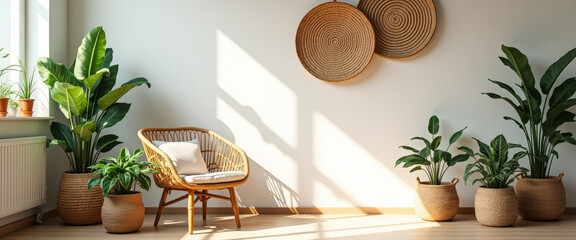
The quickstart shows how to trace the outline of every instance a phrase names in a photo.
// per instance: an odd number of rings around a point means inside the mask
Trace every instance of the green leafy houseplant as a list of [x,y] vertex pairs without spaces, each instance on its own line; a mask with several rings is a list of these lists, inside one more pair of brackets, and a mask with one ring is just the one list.
[[158,166],[154,163],[148,162],[138,162],[138,159],[145,153],[139,149],[135,150],[132,156],[127,148],[122,148],[119,154],[118,158],[109,157],[100,159],[97,164],[88,167],[97,170],[92,173],[96,176],[89,179],[88,187],[89,189],[100,184],[105,198],[109,193],[112,190],[114,194],[127,194],[135,192],[136,184],[145,190],[149,190],[151,183],[150,177],[144,174],[153,173],[159,173],[154,169],[148,166]]
[[10,97],[13,93],[12,88],[12,84],[9,82],[5,80],[0,79],[0,98],[10,98]]
[[458,147],[458,149],[465,152],[475,160],[475,162],[468,165],[465,170],[464,178],[465,182],[475,173],[479,173],[481,177],[474,179],[472,183],[480,182],[484,187],[491,188],[507,188],[514,180],[514,172],[521,172],[525,174],[528,170],[528,169],[520,167],[519,160],[527,155],[527,152],[523,150],[516,153],[509,160],[509,150],[515,148],[523,148],[517,144],[508,143],[505,137],[501,133],[491,141],[489,145],[475,138],[474,138],[477,142],[480,152],[476,153],[471,149],[465,146]]
[[121,97],[133,88],[145,84],[150,88],[150,83],[143,77],[133,79],[114,89],[118,72],[118,65],[111,65],[113,50],[106,47],[106,39],[104,30],[100,27],[95,27],[84,38],[81,45],[78,49],[76,60],[69,69],[47,57],[40,58],[37,63],[39,73],[45,84],[49,86],[52,99],[58,103],[60,109],[68,120],[68,126],[59,122],[52,122],[50,130],[55,140],[47,140],[47,146],[59,145],[66,153],[72,173],[86,173],[92,171],[88,167],[96,162],[100,153],[106,152],[121,143],[115,134],[101,135],[104,129],[112,127],[123,119],[130,108],[130,104],[117,102]]
[[31,99],[31,96],[35,89],[35,85],[36,83],[34,80],[34,74],[36,70],[36,69],[33,70],[31,76],[27,74],[26,68],[22,61],[19,58],[19,65],[22,79],[21,80],[20,84],[18,85],[19,89],[17,93],[19,99]]
[[410,151],[414,154],[407,155],[400,158],[396,161],[395,167],[403,163],[403,168],[414,167],[409,171],[412,172],[423,170],[428,177],[431,185],[440,185],[444,174],[448,168],[455,165],[456,163],[465,161],[469,158],[468,154],[461,154],[453,157],[448,151],[451,145],[455,143],[461,136],[466,127],[456,132],[450,137],[448,145],[445,150],[438,149],[442,140],[442,136],[437,136],[439,129],[439,120],[437,116],[433,116],[429,119],[428,130],[431,135],[431,141],[423,137],[415,137],[410,140],[421,140],[425,145],[421,150],[408,146],[401,146],[399,147]]
[[493,93],[483,93],[494,99],[501,99],[508,103],[517,113],[518,119],[504,115],[504,119],[512,121],[523,131],[526,139],[531,178],[548,178],[550,174],[550,168],[554,158],[558,158],[558,152],[554,149],[559,143],[567,142],[576,145],[576,141],[571,133],[561,131],[559,127],[568,122],[574,122],[575,114],[568,109],[576,104],[576,98],[571,98],[576,90],[576,78],[572,77],[560,82],[555,86],[556,81],[564,69],[576,56],[576,48],[569,51],[550,66],[542,76],[538,84],[540,89],[536,88],[536,82],[527,58],[522,52],[515,48],[502,45],[502,50],[507,57],[500,57],[501,62],[515,72],[520,79],[520,84],[515,84],[520,90],[520,95],[509,85],[500,81],[488,80],[507,91],[513,98],[506,97]]

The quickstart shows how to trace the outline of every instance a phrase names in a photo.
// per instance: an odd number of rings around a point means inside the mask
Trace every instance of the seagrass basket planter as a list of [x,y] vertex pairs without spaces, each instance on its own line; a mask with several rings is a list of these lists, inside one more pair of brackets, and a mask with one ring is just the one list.
[[137,231],[142,225],[144,221],[145,211],[145,206],[143,205],[141,192],[136,192],[129,194],[124,194],[118,195],[110,194],[104,198],[104,202],[102,208],[102,222],[108,233],[128,233]]
[[65,172],[62,175],[59,187],[57,199],[57,210],[60,217],[66,224],[73,225],[87,225],[100,223],[102,221],[101,214],[101,210],[103,202],[102,191],[100,188],[96,188],[88,189],[88,181],[94,175],[91,173],[73,173]]
[[499,227],[510,226],[514,224],[518,217],[518,200],[515,194],[513,187],[501,188],[493,188],[479,187],[476,194],[474,203],[476,219],[481,224],[486,226]]
[[516,187],[516,193],[519,203],[519,215],[523,218],[528,220],[543,221],[550,221],[559,219],[564,214],[566,207],[566,194],[564,186],[562,182],[563,172],[557,177],[550,177],[547,179],[536,179],[522,176],[518,181]]
[[455,187],[459,180],[455,178],[450,182],[442,182],[441,185],[431,185],[429,181],[421,182],[419,178],[417,178],[418,184],[416,191],[415,204],[415,212],[421,219],[429,221],[448,221],[453,219],[457,214],[459,206],[459,198]]

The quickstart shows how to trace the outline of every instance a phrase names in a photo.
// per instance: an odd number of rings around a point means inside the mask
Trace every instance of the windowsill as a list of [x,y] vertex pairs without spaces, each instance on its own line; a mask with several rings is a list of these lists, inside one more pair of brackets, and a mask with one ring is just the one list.
[[53,117],[0,117],[0,121],[36,121],[47,120],[51,120],[55,118]]

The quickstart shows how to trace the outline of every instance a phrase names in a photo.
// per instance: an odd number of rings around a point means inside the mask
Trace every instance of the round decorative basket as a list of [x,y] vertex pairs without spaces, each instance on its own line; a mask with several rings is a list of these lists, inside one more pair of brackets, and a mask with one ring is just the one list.
[[415,204],[415,212],[421,219],[429,221],[448,221],[453,219],[457,214],[459,206],[459,198],[455,187],[459,180],[455,178],[450,182],[442,182],[441,185],[432,185],[428,182],[421,182],[419,178],[417,178],[418,184],[416,191]]
[[106,230],[110,233],[128,233],[137,231],[143,224],[145,213],[145,208],[142,201],[142,192],[136,192],[131,194],[116,195],[110,194],[104,198],[104,203],[102,209],[102,222]]
[[566,207],[566,194],[564,186],[562,182],[563,172],[557,177],[551,177],[547,179],[519,178],[516,187],[516,193],[519,203],[519,213],[521,217],[528,220],[545,221],[557,220],[564,214]]
[[347,80],[356,76],[362,72],[371,60],[374,52],[375,42],[375,38],[374,31],[370,22],[363,13],[356,8],[346,3],[334,2],[328,2],[319,5],[306,14],[300,23],[296,36],[296,49],[299,59],[306,70],[319,79],[332,82]]
[[518,200],[514,192],[514,187],[502,188],[491,188],[479,187],[476,194],[474,203],[476,219],[483,225],[497,227],[510,226],[514,224],[518,217]]
[[436,11],[433,0],[359,0],[358,7],[368,18],[374,27],[376,38],[375,52],[382,56],[395,59],[405,58],[413,55],[421,51],[428,43],[431,39],[436,29]]
[[101,214],[101,210],[103,202],[102,191],[99,187],[94,187],[90,189],[87,189],[89,179],[94,175],[90,173],[74,174],[65,172],[62,176],[59,187],[57,202],[57,210],[60,217],[66,224],[73,225],[87,225],[100,223],[102,221]]

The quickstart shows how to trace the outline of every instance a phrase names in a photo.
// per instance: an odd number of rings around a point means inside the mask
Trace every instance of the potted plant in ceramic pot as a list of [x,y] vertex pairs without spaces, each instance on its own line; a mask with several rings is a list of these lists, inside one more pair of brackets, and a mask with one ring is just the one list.
[[150,177],[144,174],[155,173],[159,172],[149,166],[159,166],[154,163],[148,162],[138,162],[138,159],[145,153],[137,148],[131,156],[127,148],[122,148],[119,154],[118,158],[109,157],[98,160],[98,163],[89,167],[96,170],[93,177],[89,180],[88,189],[100,184],[104,198],[104,202],[102,208],[102,221],[106,230],[111,233],[124,233],[135,232],[141,227],[144,220],[145,208],[142,201],[142,193],[136,190],[136,185],[145,190],[149,190],[151,183]]
[[0,117],[6,117],[8,112],[8,107],[10,99],[11,94],[13,93],[11,89],[12,89],[12,85],[10,82],[0,79]]
[[18,95],[19,99],[20,112],[22,117],[32,117],[33,113],[33,109],[34,101],[31,96],[35,89],[35,84],[34,77],[35,69],[33,70],[31,75],[28,75],[26,68],[22,61],[19,58],[19,64],[21,75],[21,80],[19,86],[18,92],[15,94]]
[[466,153],[454,156],[449,151],[450,147],[460,138],[463,132],[466,127],[456,132],[450,137],[448,145],[444,151],[439,148],[442,140],[442,136],[437,135],[439,131],[439,120],[437,116],[433,116],[429,119],[428,130],[431,135],[430,141],[423,137],[415,137],[410,140],[419,140],[424,143],[424,147],[419,150],[413,147],[407,146],[401,146],[399,147],[412,152],[412,154],[401,157],[396,162],[395,166],[402,164],[402,168],[411,168],[410,172],[422,171],[426,173],[429,181],[421,182],[419,177],[417,177],[418,184],[415,202],[415,212],[421,219],[432,221],[447,221],[453,219],[458,212],[459,204],[459,198],[456,191],[455,186],[459,180],[455,178],[450,182],[442,182],[443,177],[447,169],[459,162],[466,161],[470,157]]
[[526,156],[527,152],[523,150],[514,154],[512,158],[509,158],[509,149],[518,148],[523,148],[517,144],[508,143],[504,136],[500,134],[491,141],[489,146],[479,140],[474,138],[477,142],[480,153],[476,153],[468,147],[464,146],[457,148],[469,154],[476,161],[466,166],[464,177],[465,184],[474,173],[480,174],[472,183],[480,182],[481,184],[477,191],[474,204],[476,217],[479,223],[488,226],[510,226],[514,224],[518,217],[518,201],[513,188],[510,184],[514,182],[514,173],[520,171],[525,173],[529,170],[520,166],[518,160]]
[[45,57],[38,59],[37,65],[39,73],[44,83],[49,87],[51,98],[59,104],[59,108],[67,119],[67,123],[52,122],[50,129],[54,139],[47,139],[47,147],[57,145],[63,149],[68,159],[70,171],[63,174],[60,184],[57,205],[59,215],[66,224],[79,225],[93,224],[101,222],[101,208],[103,201],[101,190],[97,188],[87,189],[88,182],[92,175],[92,169],[87,167],[95,164],[100,154],[109,151],[121,143],[118,136],[113,134],[104,134],[104,130],[115,125],[123,119],[130,108],[130,104],[117,102],[121,97],[133,88],[144,84],[150,87],[150,83],[144,78],[135,78],[114,89],[118,72],[118,65],[111,65],[113,50],[106,47],[106,39],[104,30],[100,27],[96,27],[85,36],[78,50],[76,59],[71,68],[67,68],[62,64]]
[[8,117],[16,117],[19,109],[19,105],[18,101],[15,100],[14,97],[12,97],[9,99],[8,108]]
[[527,146],[527,154],[529,161],[530,176],[522,176],[516,186],[516,193],[519,200],[519,213],[523,218],[531,220],[555,220],[562,216],[566,207],[566,196],[564,187],[561,180],[564,174],[560,173],[557,177],[550,174],[552,164],[559,155],[555,148],[558,144],[566,142],[576,144],[572,134],[559,128],[566,123],[575,121],[575,114],[568,109],[576,104],[576,99],[572,97],[576,90],[576,78],[572,77],[557,83],[557,79],[570,62],[576,57],[576,48],[571,50],[549,66],[538,82],[536,81],[527,58],[522,52],[515,48],[502,45],[501,49],[507,57],[500,57],[501,62],[514,71],[521,81],[515,85],[520,89],[519,94],[508,84],[499,81],[489,80],[505,90],[512,97],[504,97],[494,93],[483,93],[494,99],[501,99],[508,103],[517,113],[517,118],[504,116],[504,119],[512,121],[521,129],[525,137]]

